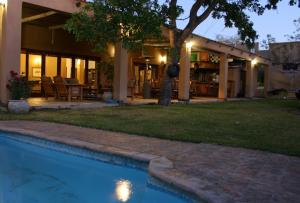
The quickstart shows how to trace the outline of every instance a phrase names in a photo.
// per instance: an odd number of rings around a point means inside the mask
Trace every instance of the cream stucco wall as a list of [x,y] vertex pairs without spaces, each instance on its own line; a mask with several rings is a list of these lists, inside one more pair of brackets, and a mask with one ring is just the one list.
[[272,67],[271,76],[271,88],[274,89],[279,89],[283,88],[287,90],[294,89],[299,89],[300,87],[300,69],[297,71],[285,71],[282,69],[282,65],[276,65]]
[[20,63],[21,41],[21,24],[22,4],[21,0],[9,0],[4,7],[0,5],[0,33],[1,31],[0,38],[1,36],[0,43],[0,51],[1,49],[0,56],[0,99],[1,103],[7,103],[8,99],[8,95],[9,93],[6,87],[7,82],[10,77],[10,71],[13,70],[19,72],[20,70]]
[[[296,89],[300,88],[300,42],[288,42],[284,43],[276,43],[270,44],[269,50],[260,52],[267,56],[269,56],[273,64],[270,70],[270,89],[279,89],[283,88],[289,90]],[[298,64],[298,71],[291,71],[283,70],[283,64],[287,63],[293,63]]]

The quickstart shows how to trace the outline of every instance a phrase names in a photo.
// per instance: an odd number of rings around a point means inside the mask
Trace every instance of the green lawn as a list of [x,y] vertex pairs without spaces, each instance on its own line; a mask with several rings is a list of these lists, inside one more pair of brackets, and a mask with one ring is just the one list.
[[83,110],[35,111],[25,115],[14,115],[6,113],[0,113],[0,120],[17,119],[47,121],[71,124],[81,126],[129,133],[166,139],[194,142],[214,143],[217,144],[265,150],[292,155],[300,156],[300,102],[295,100],[258,100],[252,101],[187,105],[173,105],[169,107],[163,107],[155,105],[149,106],[137,106],[133,107],[127,106],[121,107],[107,108],[96,110]]

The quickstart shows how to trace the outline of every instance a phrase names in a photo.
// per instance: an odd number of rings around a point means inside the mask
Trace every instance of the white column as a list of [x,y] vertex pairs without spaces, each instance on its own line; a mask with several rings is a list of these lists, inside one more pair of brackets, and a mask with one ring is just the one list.
[[114,72],[113,91],[113,98],[115,99],[126,103],[127,101],[127,93],[128,73],[128,51],[122,47],[122,43],[117,43],[115,49],[115,57]]
[[220,57],[220,62],[219,79],[219,87],[218,98],[221,99],[226,100],[227,98],[228,80],[228,59],[227,54],[222,53]]
[[190,72],[191,64],[190,60],[191,54],[191,48],[186,46],[186,44],[184,44],[182,49],[181,52],[180,68],[179,79],[179,88],[178,99],[180,100],[187,101],[189,100],[190,86]]
[[8,90],[6,86],[10,77],[10,71],[12,70],[18,72],[20,71],[20,64],[21,42],[21,26],[22,4],[22,0],[8,0],[5,6],[0,6],[0,102],[7,103],[9,98],[9,94]]
[[245,96],[249,98],[255,97],[254,96],[254,91],[255,93],[254,88],[255,88],[254,81],[254,72],[255,64],[251,63],[251,61],[247,61],[246,64],[246,89]]

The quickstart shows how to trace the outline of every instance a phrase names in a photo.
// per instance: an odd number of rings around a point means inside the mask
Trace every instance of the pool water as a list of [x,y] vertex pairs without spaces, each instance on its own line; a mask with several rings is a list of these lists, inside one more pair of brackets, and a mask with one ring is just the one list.
[[145,171],[138,168],[130,167],[104,162],[43,147],[30,143],[26,143],[13,138],[20,135],[0,132],[0,203],[112,203],[121,202],[144,203],[179,203],[188,202],[187,199],[161,189],[152,186],[148,183],[149,177]]

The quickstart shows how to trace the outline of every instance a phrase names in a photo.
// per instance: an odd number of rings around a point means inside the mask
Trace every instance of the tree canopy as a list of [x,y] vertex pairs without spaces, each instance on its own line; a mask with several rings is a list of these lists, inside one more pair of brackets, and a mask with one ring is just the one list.
[[160,27],[163,23],[159,13],[160,13],[160,6],[156,1],[142,0],[128,0],[124,1],[116,0],[94,0],[89,2],[84,3],[80,12],[73,14],[71,19],[67,21],[65,28],[71,33],[73,34],[78,41],[88,41],[94,46],[97,51],[105,51],[107,47],[108,43],[114,43],[122,41],[125,48],[132,49],[140,47],[146,39],[157,38],[161,37],[161,31]]
[[294,34],[288,35],[286,35],[289,41],[300,41],[300,17],[297,19],[296,19],[293,21],[296,29],[293,33]]
[[[257,34],[253,27],[253,24],[246,12],[253,12],[259,15],[263,14],[265,10],[276,9],[278,4],[281,0],[268,0],[263,3],[259,0],[193,0],[191,11],[184,11],[178,0],[128,0],[124,1],[120,0],[93,0],[85,2],[81,12],[74,14],[71,19],[67,22],[67,30],[75,35],[77,40],[85,40],[90,42],[95,46],[96,50],[104,50],[108,42],[114,43],[118,41],[122,41],[125,47],[130,49],[140,47],[146,39],[161,37],[161,26],[165,26],[173,30],[174,38],[176,42],[177,46],[181,46],[197,27],[211,15],[214,19],[223,19],[226,27],[236,27],[238,30],[238,34],[243,42],[249,46],[253,46],[257,38]],[[178,29],[177,22],[183,13],[188,13],[188,23],[184,29]],[[297,4],[297,0],[290,0],[287,2],[291,5]]]

